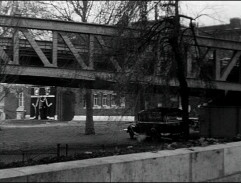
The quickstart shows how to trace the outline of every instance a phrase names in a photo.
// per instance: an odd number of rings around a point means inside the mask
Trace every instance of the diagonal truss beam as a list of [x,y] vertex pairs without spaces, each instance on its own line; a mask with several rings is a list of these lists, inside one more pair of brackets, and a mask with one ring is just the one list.
[[223,72],[222,71],[222,75],[220,79],[220,80],[225,81],[230,73],[232,69],[233,69],[237,62],[240,57],[241,53],[241,51],[234,51],[233,55],[229,63]]
[[81,57],[78,52],[75,48],[74,46],[68,37],[65,33],[59,32],[59,33],[70,50],[74,56],[77,61],[83,69],[88,69],[87,65],[85,64],[83,59]]
[[[104,40],[103,40],[102,36],[98,35],[97,34],[96,38],[100,44],[103,50],[108,51],[108,49],[106,45]],[[116,59],[112,56],[110,59],[110,60],[114,66],[117,71],[120,71],[121,69],[120,65],[119,64]]]
[[6,64],[12,64],[12,61],[8,56],[2,47],[0,47],[0,57],[4,62]]
[[114,66],[115,68],[118,72],[122,70],[122,69],[117,61],[114,57],[115,56],[111,56],[110,60]]
[[29,32],[27,29],[20,29],[21,31],[29,42],[32,47],[35,51],[43,63],[45,67],[54,67],[54,65],[50,63],[46,56],[45,55],[42,51],[41,49],[36,42],[33,37]]
[[103,50],[108,51],[109,50],[106,45],[104,40],[103,40],[102,36],[98,35],[95,36],[101,46]]

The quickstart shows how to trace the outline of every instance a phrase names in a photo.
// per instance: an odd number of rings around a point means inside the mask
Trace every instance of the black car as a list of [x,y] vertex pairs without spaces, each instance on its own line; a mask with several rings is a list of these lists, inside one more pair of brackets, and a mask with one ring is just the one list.
[[163,135],[179,135],[183,133],[182,122],[182,110],[181,110],[177,108],[167,108],[159,107],[157,108],[140,111],[138,114],[137,120],[135,124],[128,125],[127,132],[128,134],[129,132],[130,138],[134,138],[135,135],[144,134],[151,137],[159,137]]

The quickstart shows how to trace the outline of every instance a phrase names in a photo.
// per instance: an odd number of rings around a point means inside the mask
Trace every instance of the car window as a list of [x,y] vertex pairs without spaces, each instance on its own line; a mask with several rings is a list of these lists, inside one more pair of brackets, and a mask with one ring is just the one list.
[[153,112],[148,114],[148,119],[146,120],[151,121],[155,121],[153,122],[158,121],[163,121],[163,117],[161,112]]
[[163,111],[142,111],[142,112],[138,114],[138,119],[139,121],[148,122],[164,122],[180,120],[179,118],[181,117],[181,112],[176,110],[165,110]]

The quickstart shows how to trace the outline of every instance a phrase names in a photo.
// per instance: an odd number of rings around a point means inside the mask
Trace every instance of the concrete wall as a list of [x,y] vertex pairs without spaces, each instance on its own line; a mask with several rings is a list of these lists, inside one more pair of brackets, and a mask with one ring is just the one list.
[[59,163],[55,163],[47,165],[42,165],[8,169],[0,170],[0,182],[84,182],[177,182],[202,182],[206,181],[211,182],[219,182],[223,181],[227,182],[236,181],[241,181],[241,142],[235,142],[237,143],[232,143],[216,145],[205,147],[199,147],[186,149],[168,150],[153,152],[149,152],[100,158]]

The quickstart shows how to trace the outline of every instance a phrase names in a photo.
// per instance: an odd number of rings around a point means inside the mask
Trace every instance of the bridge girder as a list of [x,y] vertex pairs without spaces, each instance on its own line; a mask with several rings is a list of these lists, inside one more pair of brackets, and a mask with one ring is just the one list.
[[[30,79],[30,84],[34,84],[37,82],[29,78],[34,77],[36,79],[41,78],[45,78],[48,84],[48,78],[54,80],[66,80],[66,82],[73,80],[73,86],[71,83],[67,83],[68,87],[76,87],[83,85],[83,83],[91,83],[92,86],[100,86],[110,88],[109,84],[117,83],[119,80],[125,73],[121,72],[105,72],[90,70],[84,70],[64,69],[48,67],[33,67],[14,65],[6,65],[5,71],[9,76],[16,77],[20,76],[20,84],[21,82],[21,76]],[[187,78],[188,86],[191,88],[195,88],[211,90],[224,90],[237,91],[241,91],[241,83],[232,83],[224,81],[209,81],[208,83],[201,80],[191,78]],[[177,80],[173,79],[167,83],[162,77],[158,76],[148,76],[138,79],[134,77],[130,79],[130,83],[144,84],[142,85],[165,86],[178,87],[179,83]],[[52,83],[50,84],[58,86],[58,83]]]
[[[115,26],[95,24],[78,22],[71,22],[67,21],[53,20],[34,18],[25,17],[9,16],[0,15],[0,26],[6,27],[21,28],[31,29],[55,31],[75,33],[90,34],[106,36],[117,36],[118,34],[118,28]],[[210,38],[212,37],[197,36],[198,45],[202,46],[222,49],[235,50],[241,50],[241,42],[222,39]],[[129,32],[133,32],[133,35],[139,36],[140,32],[136,29],[133,29],[129,28],[130,29],[125,29]],[[185,36],[189,38],[191,37],[189,36]]]
[[[0,38],[0,46],[13,46],[13,52],[14,54],[13,59],[8,58],[3,48],[0,49],[3,60],[8,61],[16,65],[7,65],[5,74],[12,75],[16,75],[28,77],[34,76],[35,77],[41,77],[75,79],[80,81],[84,80],[94,82],[99,79],[108,82],[115,82],[114,80],[120,73],[121,68],[117,61],[112,56],[110,60],[117,72],[111,72],[94,70],[94,62],[93,57],[96,53],[100,54],[106,51],[106,44],[103,38],[104,36],[113,37],[118,35],[118,28],[115,26],[110,26],[85,23],[70,22],[55,20],[51,20],[23,17],[17,17],[0,15],[0,26],[14,28],[17,30],[22,30],[26,38],[26,40],[21,40],[16,36],[19,34],[15,34],[13,38],[14,42],[19,44],[18,46],[14,45],[7,41],[10,38]],[[241,53],[241,42],[197,36],[197,42],[199,46],[215,49],[230,50],[234,52],[233,56],[225,68],[221,70],[221,62],[218,56],[214,59],[215,65],[215,81],[212,81],[212,86],[220,90],[230,90],[241,91],[239,83],[234,83],[224,82],[238,61]],[[19,66],[19,52],[25,43],[26,47],[26,41],[31,42],[27,47],[32,47],[37,54],[39,56],[45,67],[41,67]],[[69,50],[82,68],[73,70],[57,68],[57,53],[62,50]],[[32,38],[27,29],[47,30],[53,32],[53,42],[43,41],[37,41]],[[73,45],[70,40],[65,34],[66,32],[73,33],[87,34],[89,37],[88,41],[85,46]],[[187,78],[189,87],[202,88],[206,87],[206,84],[194,78]],[[139,82],[147,83],[151,79],[154,85],[164,85],[163,80],[157,76],[150,78],[150,76],[146,76],[144,80]],[[52,54],[52,64],[45,56],[41,49],[51,50]],[[126,32],[132,32],[134,36],[139,36],[139,31],[135,29],[126,29]],[[85,63],[80,53],[88,53],[88,64]],[[66,45],[62,43],[58,43],[57,39],[58,33],[62,37]],[[102,51],[94,46],[94,40],[95,38],[102,48]],[[191,72],[192,68],[192,62],[187,62],[187,71]],[[172,86],[178,86],[177,81],[172,80],[169,84]],[[187,76],[191,75],[189,72]],[[191,37],[185,36],[187,38]]]

